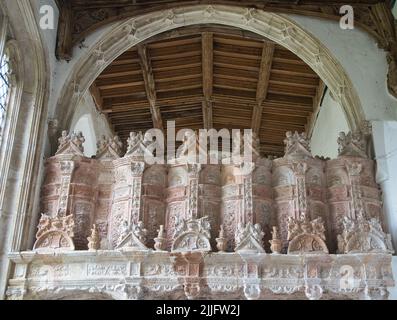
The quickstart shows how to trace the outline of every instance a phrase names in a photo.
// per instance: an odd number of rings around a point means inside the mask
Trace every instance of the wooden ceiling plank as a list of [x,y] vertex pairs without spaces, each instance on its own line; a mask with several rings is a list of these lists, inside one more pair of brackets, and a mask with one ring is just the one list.
[[263,102],[266,98],[268,90],[270,76],[271,72],[273,56],[274,55],[275,45],[272,43],[265,42],[263,45],[261,63],[259,74],[259,77],[257,85],[256,98],[256,104],[253,110],[252,117],[252,125],[251,125],[253,132],[257,134],[259,133],[262,116]]
[[213,33],[206,32],[202,34],[202,80],[203,94],[204,98],[202,104],[202,109],[204,128],[207,129],[211,129],[213,126],[213,116],[212,105],[213,85],[213,47],[214,43],[213,38]]
[[153,124],[154,128],[163,130],[163,126],[160,109],[156,104],[157,97],[156,93],[155,82],[152,68],[150,58],[147,51],[147,47],[144,45],[138,45],[137,48],[144,79],[146,92],[147,97],[150,105],[150,109],[152,116]]

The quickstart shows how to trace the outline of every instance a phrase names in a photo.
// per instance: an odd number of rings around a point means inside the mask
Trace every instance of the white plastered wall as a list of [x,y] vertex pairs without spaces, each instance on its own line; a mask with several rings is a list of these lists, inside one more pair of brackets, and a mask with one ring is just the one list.
[[114,136],[109,126],[109,124],[104,115],[99,113],[96,108],[93,101],[92,96],[88,93],[86,93],[80,102],[77,108],[73,118],[70,131],[74,131],[76,132],[81,131],[85,139],[84,148],[85,156],[90,157],[96,154],[96,144],[99,139],[103,136],[109,137]]
[[338,156],[338,148],[337,139],[339,132],[349,132],[349,127],[341,106],[332,98],[329,90],[326,91],[323,101],[322,101],[311,139],[311,146],[313,155],[324,156],[324,157],[335,158]]

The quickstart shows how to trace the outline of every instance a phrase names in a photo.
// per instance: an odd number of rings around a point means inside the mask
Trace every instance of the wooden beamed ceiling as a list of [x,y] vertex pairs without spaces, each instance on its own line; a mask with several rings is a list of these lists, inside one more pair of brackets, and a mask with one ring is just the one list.
[[283,154],[285,132],[290,130],[305,131],[324,89],[321,81],[314,71],[293,53],[269,40],[264,40],[253,34],[219,26],[185,28],[158,36],[125,52],[109,65],[96,80],[91,89],[91,93],[100,111],[106,114],[115,132],[125,141],[131,131],[144,131],[153,127],[163,129],[169,120],[175,120],[177,129],[188,128],[195,130],[204,128],[253,129],[260,136],[262,154],[279,156]]

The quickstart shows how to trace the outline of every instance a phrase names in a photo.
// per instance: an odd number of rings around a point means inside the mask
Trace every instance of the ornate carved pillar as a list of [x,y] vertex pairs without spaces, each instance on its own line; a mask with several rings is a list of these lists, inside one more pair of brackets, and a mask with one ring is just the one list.
[[200,164],[187,164],[188,181],[187,200],[187,215],[184,219],[199,219],[199,200],[198,202],[199,194],[199,181],[201,166]]
[[148,154],[142,133],[137,133],[131,132],[128,141],[128,147],[126,155],[124,157],[113,162],[115,169],[115,181],[112,205],[112,214],[110,220],[110,241],[113,248],[119,244],[122,233],[122,228],[136,225],[143,220],[142,199],[142,183],[145,166],[144,157]]
[[359,219],[369,220],[374,218],[381,222],[382,203],[379,188],[375,181],[374,162],[368,158],[367,151],[367,142],[363,133],[355,132],[346,134],[342,132],[338,138],[339,150],[339,155],[337,159],[327,161],[328,199],[332,228],[334,246],[336,246],[336,236],[342,234],[344,230],[344,222],[347,218],[353,221]]
[[285,157],[273,160],[273,175],[274,197],[276,205],[278,224],[280,231],[284,249],[288,246],[287,240],[288,236],[287,228],[289,219],[302,219],[313,220],[321,217],[325,224],[325,228],[329,231],[328,220],[327,207],[325,203],[325,188],[324,165],[323,160],[313,157],[310,150],[309,142],[305,134],[287,132],[287,137],[284,142],[286,145]]

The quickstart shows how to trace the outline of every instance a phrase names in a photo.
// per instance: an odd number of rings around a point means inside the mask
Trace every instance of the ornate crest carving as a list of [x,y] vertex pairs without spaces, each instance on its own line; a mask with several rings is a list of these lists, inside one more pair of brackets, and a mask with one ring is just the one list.
[[119,243],[116,249],[127,248],[139,250],[147,250],[147,247],[145,246],[147,231],[144,227],[142,221],[140,221],[136,224],[132,223],[130,226],[127,221],[123,221],[122,230],[120,234]]
[[394,253],[391,241],[391,236],[383,232],[380,222],[376,217],[369,220],[365,219],[362,214],[359,214],[357,220],[354,220],[348,217],[344,217],[343,224],[343,231],[342,235],[338,235],[338,251],[341,253],[353,253],[376,252]]
[[312,253],[319,252],[328,253],[328,249],[325,242],[325,230],[324,223],[321,217],[314,220],[310,221],[304,216],[300,219],[295,219],[290,217],[288,221],[288,237],[289,243],[288,250],[288,254],[301,253]]
[[244,226],[240,223],[238,224],[236,234],[236,245],[235,252],[243,251],[264,252],[263,245],[263,241],[264,233],[261,228],[260,224],[253,225],[250,221]]
[[82,132],[74,133],[76,132],[74,132],[70,134],[69,135],[67,131],[62,131],[62,135],[61,136],[58,140],[59,146],[56,155],[65,154],[74,154],[82,156],[84,155],[84,150],[83,143],[85,142],[85,138],[83,137]]
[[63,217],[51,217],[43,213],[38,226],[38,230],[36,234],[37,239],[34,245],[33,250],[40,251],[52,250],[69,251],[75,249],[72,238],[73,238],[74,234],[73,230],[74,226],[74,220],[72,215],[67,216]]
[[172,246],[172,251],[211,251],[210,238],[210,223],[208,217],[202,217],[204,218],[197,219],[183,220],[177,228],[175,232],[175,238],[174,242]]
[[113,138],[102,136],[100,140],[97,143],[97,151],[96,158],[99,159],[116,159],[120,157],[121,157],[123,146],[123,144],[118,136],[114,136]]
[[339,151],[339,156],[351,156],[364,158],[368,158],[367,153],[367,143],[365,138],[362,133],[357,131],[358,132],[349,132],[347,135],[343,132],[340,133],[337,141],[339,146],[338,153]]
[[285,158],[294,159],[302,159],[313,158],[311,152],[309,140],[306,135],[306,133],[299,133],[295,131],[294,133],[288,131],[286,134],[286,139],[284,140],[285,148]]

